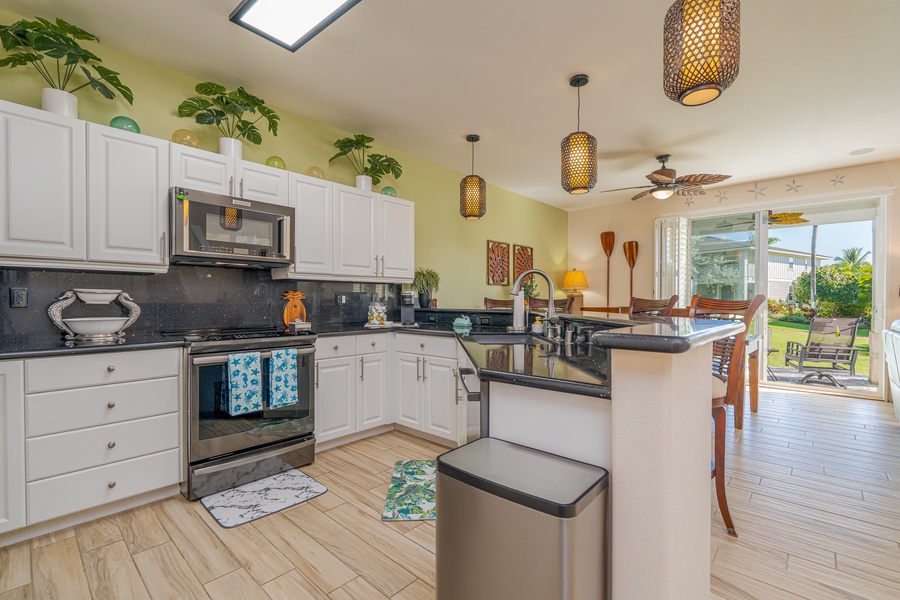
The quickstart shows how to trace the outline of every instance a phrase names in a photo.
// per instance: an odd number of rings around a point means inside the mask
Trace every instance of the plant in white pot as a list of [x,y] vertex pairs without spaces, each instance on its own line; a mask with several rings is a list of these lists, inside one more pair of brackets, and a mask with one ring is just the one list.
[[366,151],[372,148],[371,143],[375,139],[360,133],[351,137],[343,138],[334,142],[334,146],[340,151],[328,160],[331,162],[341,157],[346,157],[358,174],[356,181],[356,187],[365,190],[371,190],[373,184],[380,184],[381,178],[389,174],[396,179],[402,175],[402,167],[396,159],[385,155],[376,153],[366,155]]
[[[119,80],[119,73],[100,65],[101,59],[79,45],[78,40],[99,42],[98,37],[59,18],[54,22],[38,17],[33,21],[21,20],[7,26],[0,26],[0,45],[11,54],[0,60],[0,67],[10,67],[33,66],[50,87],[42,91],[42,109],[77,119],[77,99],[72,93],[89,86],[108,99],[115,99],[117,90],[129,104],[133,103],[133,92]],[[79,85],[82,74],[87,80]],[[80,70],[80,74],[73,79]]]
[[241,137],[256,145],[262,144],[262,135],[256,125],[262,118],[266,120],[269,132],[276,136],[280,117],[270,108],[266,106],[265,101],[249,93],[242,87],[230,92],[222,85],[212,82],[197,83],[195,90],[201,97],[189,97],[178,106],[178,114],[182,117],[195,117],[196,123],[203,125],[215,125],[224,136],[220,139],[220,153],[238,158],[242,157]]

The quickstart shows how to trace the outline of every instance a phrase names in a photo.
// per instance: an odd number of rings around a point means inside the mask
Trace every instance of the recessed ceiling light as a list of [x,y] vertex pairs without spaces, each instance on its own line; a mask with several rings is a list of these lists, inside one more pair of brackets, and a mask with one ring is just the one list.
[[866,148],[862,148],[851,151],[849,154],[854,156],[861,155],[873,152],[875,148],[868,147]]
[[293,52],[310,40],[354,6],[362,0],[320,0],[299,2],[295,0],[244,0],[233,12],[230,17],[231,21]]

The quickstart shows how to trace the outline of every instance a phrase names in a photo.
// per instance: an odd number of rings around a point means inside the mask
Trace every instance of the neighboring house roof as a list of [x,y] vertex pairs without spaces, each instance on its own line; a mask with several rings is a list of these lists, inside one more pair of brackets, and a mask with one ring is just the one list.
[[[702,236],[694,240],[697,251],[702,253],[747,250],[752,250],[755,246],[746,240],[734,240],[713,236]],[[803,257],[808,257],[810,252],[772,246],[768,248],[769,253],[785,254]],[[832,257],[826,255],[816,254],[818,260],[830,260]]]

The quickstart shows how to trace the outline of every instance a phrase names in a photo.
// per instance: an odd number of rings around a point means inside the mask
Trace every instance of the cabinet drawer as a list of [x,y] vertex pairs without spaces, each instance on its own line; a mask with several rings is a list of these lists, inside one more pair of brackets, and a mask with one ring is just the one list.
[[457,341],[455,337],[448,337],[432,335],[418,335],[402,333],[397,333],[397,339],[396,350],[400,352],[405,352],[420,355],[425,355],[452,358],[456,358],[456,351]]
[[355,353],[358,355],[387,352],[387,333],[378,333],[376,334],[356,335],[356,348]]
[[176,376],[167,378],[33,394],[26,397],[26,438],[119,422],[179,411],[179,380]]
[[119,500],[179,483],[181,466],[179,449],[172,450],[46,479],[27,484],[28,523],[32,524]]
[[65,389],[69,388],[174,376],[178,374],[181,349],[164,349],[105,353],[25,360],[26,393]]
[[177,412],[165,415],[29,439],[26,442],[26,480],[32,481],[177,448],[179,443],[179,422]]
[[316,344],[316,360],[331,358],[354,356],[356,353],[356,336],[351,335],[347,336],[337,336],[317,339]]

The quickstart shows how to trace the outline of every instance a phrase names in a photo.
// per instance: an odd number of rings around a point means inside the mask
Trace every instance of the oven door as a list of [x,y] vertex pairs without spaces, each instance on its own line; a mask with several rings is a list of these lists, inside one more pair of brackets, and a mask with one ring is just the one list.
[[260,352],[260,382],[262,398],[261,409],[233,417],[228,410],[230,392],[228,354],[208,354],[190,355],[189,430],[189,462],[191,463],[280,442],[294,438],[311,435],[314,430],[314,359],[315,347],[297,348],[297,402],[278,408],[271,408],[271,383],[269,375],[271,352]]

